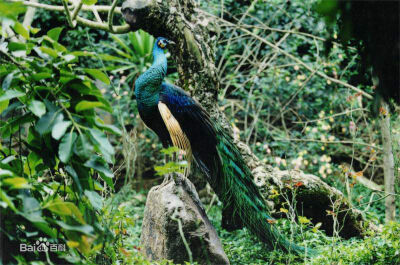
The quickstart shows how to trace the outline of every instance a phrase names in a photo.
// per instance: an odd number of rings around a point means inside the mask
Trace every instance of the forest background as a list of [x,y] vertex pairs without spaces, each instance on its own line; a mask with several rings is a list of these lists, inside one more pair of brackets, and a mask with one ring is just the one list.
[[[79,25],[72,27],[64,13],[37,8],[31,15],[22,3],[1,1],[0,82],[1,144],[0,149],[1,245],[3,264],[151,264],[140,252],[140,231],[146,197],[149,188],[161,182],[164,174],[176,169],[163,165],[163,150],[155,134],[145,127],[138,115],[132,89],[134,79],[151,65],[154,38],[143,31],[115,34]],[[327,20],[325,14],[334,8],[325,3],[336,1],[201,1],[199,5],[216,27],[210,28],[210,38],[215,44],[215,62],[219,84],[218,107],[226,116],[235,138],[247,144],[262,163],[283,170],[297,170],[316,176],[329,185],[341,191],[351,207],[361,211],[363,218],[377,227],[375,231],[367,231],[364,237],[343,238],[339,235],[343,227],[335,226],[327,236],[321,224],[292,211],[294,201],[289,201],[275,212],[280,229],[295,241],[322,250],[321,256],[304,259],[275,250],[268,251],[244,230],[227,233],[219,225],[221,205],[206,186],[200,194],[232,264],[394,264],[400,261],[400,226],[398,217],[388,217],[384,207],[388,197],[395,201],[394,216],[399,216],[400,134],[400,107],[393,102],[377,108],[377,100],[365,95],[375,95],[376,84],[369,65],[360,58],[359,43],[354,39],[347,47],[340,41],[340,26]],[[394,165],[394,194],[384,194],[384,123],[388,125]],[[43,239],[67,245],[67,251],[21,254],[18,250],[21,243],[32,244]],[[178,74],[174,59],[169,55],[169,82],[177,82]],[[111,5],[106,1],[83,1],[85,5]],[[325,214],[334,220],[338,214],[333,207]],[[281,196],[281,190],[268,191],[267,196]],[[96,13],[83,13],[84,18],[96,19]],[[47,0],[39,3],[54,5],[59,3]],[[122,17],[116,15],[114,21],[123,22]]]

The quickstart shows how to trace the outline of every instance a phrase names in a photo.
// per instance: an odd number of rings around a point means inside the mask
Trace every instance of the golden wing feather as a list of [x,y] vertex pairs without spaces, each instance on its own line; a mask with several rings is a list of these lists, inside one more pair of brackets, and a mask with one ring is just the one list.
[[191,146],[189,140],[184,132],[183,132],[179,123],[172,114],[166,104],[159,102],[158,104],[158,108],[162,118],[167,128],[171,138],[173,145],[183,151],[183,156],[186,160],[188,164],[184,171],[184,175],[187,177],[190,172],[190,168],[192,160],[192,155]]

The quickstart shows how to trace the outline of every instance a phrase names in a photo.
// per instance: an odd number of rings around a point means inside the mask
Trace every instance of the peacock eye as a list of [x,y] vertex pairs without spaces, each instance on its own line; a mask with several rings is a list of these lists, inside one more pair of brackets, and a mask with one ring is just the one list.
[[160,42],[159,40],[158,45],[160,48],[165,48],[166,45],[164,45],[166,44],[161,41]]

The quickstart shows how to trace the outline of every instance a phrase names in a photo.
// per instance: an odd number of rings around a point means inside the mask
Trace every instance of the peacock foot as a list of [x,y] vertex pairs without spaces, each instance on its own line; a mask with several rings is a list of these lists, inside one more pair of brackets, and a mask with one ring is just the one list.
[[168,184],[169,182],[173,180],[173,178],[172,174],[166,174],[166,175],[163,180],[163,181],[160,186],[164,186]]

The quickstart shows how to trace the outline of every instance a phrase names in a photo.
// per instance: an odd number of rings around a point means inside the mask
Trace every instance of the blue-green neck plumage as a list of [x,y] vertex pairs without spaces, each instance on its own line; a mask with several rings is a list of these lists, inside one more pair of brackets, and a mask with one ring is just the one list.
[[158,102],[158,96],[161,89],[161,85],[166,74],[167,70],[167,59],[165,54],[163,50],[156,45],[154,45],[153,52],[153,64],[146,72],[139,76],[135,83],[135,94],[138,101],[144,107],[150,107],[156,105]]

